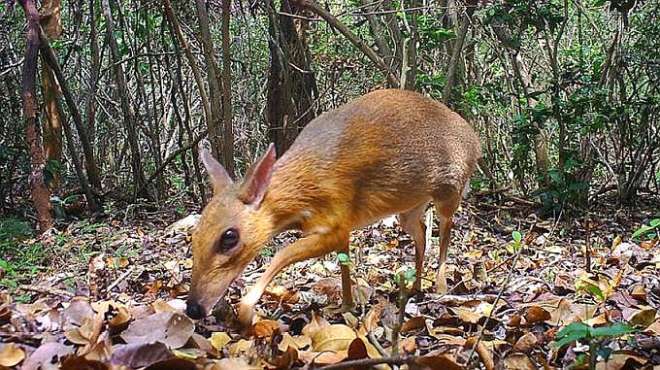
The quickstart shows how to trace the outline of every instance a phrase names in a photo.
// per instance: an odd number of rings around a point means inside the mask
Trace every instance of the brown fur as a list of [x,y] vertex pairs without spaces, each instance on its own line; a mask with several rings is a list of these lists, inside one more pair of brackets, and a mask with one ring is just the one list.
[[[270,280],[282,267],[299,260],[346,249],[350,231],[392,214],[401,214],[405,230],[412,234],[417,244],[418,268],[423,260],[423,225],[418,221],[426,204],[433,198],[441,220],[441,255],[446,255],[451,218],[459,203],[463,189],[473,172],[481,152],[478,136],[466,121],[443,105],[417,93],[401,90],[380,90],[368,94],[320,116],[308,124],[291,147],[274,165],[271,179],[262,202],[252,207],[239,201],[241,185],[228,186],[217,194],[203,212],[202,219],[193,239],[194,268],[191,298],[202,301],[204,307],[208,309],[272,236],[291,227],[301,228],[307,236],[279,253],[244,304],[244,315],[249,316],[251,307]],[[226,227],[238,226],[241,231],[241,249],[228,256],[217,256],[211,247]],[[348,270],[342,269],[342,280],[350,285]],[[345,287],[344,299],[350,300],[350,287]],[[248,176],[245,181],[259,185],[259,181]]]

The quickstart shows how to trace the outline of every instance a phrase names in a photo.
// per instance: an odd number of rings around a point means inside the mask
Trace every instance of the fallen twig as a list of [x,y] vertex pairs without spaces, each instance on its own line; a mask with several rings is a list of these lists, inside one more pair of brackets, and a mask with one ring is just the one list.
[[[515,267],[520,256],[527,245],[526,243],[522,243],[521,246],[516,253],[512,263],[511,267],[504,282],[501,287],[495,300],[493,303],[493,308],[490,312],[481,328],[481,329],[474,345],[471,350],[465,365],[469,365],[475,352],[479,346],[481,340],[483,336],[485,330],[495,311],[496,311],[497,305],[510,281],[515,271]],[[535,221],[534,224],[529,228],[530,232],[535,227],[536,223]]]
[[125,279],[134,271],[135,267],[136,266],[131,266],[128,270],[123,273],[108,286],[106,290],[106,294],[110,294],[110,293],[114,287],[115,288],[119,283]]
[[61,296],[70,298],[74,297],[74,294],[68,291],[51,287],[36,286],[26,285],[21,285],[19,288],[26,291],[30,291],[45,294]]
[[411,364],[415,363],[418,358],[417,356],[396,356],[394,357],[386,357],[374,359],[368,358],[355,360],[351,360],[329,365],[324,366],[319,368],[319,370],[332,370],[345,369],[357,367],[363,367],[376,365],[381,364],[398,365]]

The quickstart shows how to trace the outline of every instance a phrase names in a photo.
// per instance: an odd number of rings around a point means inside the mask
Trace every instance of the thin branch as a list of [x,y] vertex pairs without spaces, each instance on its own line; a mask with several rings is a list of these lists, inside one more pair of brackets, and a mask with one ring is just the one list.
[[294,0],[297,5],[307,9],[315,13],[324,19],[333,27],[346,37],[352,44],[360,50],[375,64],[385,73],[386,77],[390,83],[395,86],[399,86],[400,84],[399,78],[393,73],[381,57],[377,53],[355,34],[344,24],[329,12],[317,3],[311,0]]
[[334,370],[354,368],[374,366],[374,365],[383,364],[395,365],[414,364],[419,357],[415,356],[397,356],[395,357],[390,357],[378,358],[374,359],[368,358],[355,360],[351,360],[325,366],[319,368],[319,370]]

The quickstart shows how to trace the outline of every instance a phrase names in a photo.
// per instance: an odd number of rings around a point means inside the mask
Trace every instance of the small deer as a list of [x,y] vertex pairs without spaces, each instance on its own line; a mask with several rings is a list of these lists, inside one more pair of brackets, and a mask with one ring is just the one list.
[[[388,89],[374,91],[316,118],[304,128],[290,148],[277,161],[273,143],[249,170],[242,182],[235,182],[205,148],[200,155],[210,177],[214,195],[203,211],[198,225],[192,237],[193,266],[191,287],[186,312],[193,320],[206,316],[231,284],[255,258],[270,239],[280,232],[291,229],[302,230],[303,238],[278,251],[257,283],[239,303],[238,316],[241,323],[246,326],[252,323],[255,305],[268,285],[281,270],[293,263],[335,252],[349,253],[349,235],[352,230],[365,226],[391,215],[398,214],[401,227],[414,239],[416,258],[416,280],[412,288],[420,292],[425,250],[425,227],[422,217],[429,202],[433,201],[438,216],[440,237],[439,256],[441,266],[446,261],[453,215],[458,207],[463,193],[481,155],[479,137],[467,122],[444,105],[420,94],[403,90]],[[342,306],[349,310],[353,305],[349,267],[341,265]]]

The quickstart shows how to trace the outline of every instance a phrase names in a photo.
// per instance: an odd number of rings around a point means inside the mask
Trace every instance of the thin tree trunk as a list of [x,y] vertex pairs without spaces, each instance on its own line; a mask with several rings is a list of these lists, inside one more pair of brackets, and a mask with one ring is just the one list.
[[223,0],[222,5],[222,45],[223,57],[222,85],[223,131],[223,142],[222,146],[224,159],[224,163],[230,167],[228,171],[231,175],[234,170],[234,138],[232,120],[232,104],[231,99],[232,95],[231,86],[231,69],[230,32],[230,18],[231,0]]
[[[186,131],[189,140],[193,140],[193,132],[190,123],[191,116],[187,98],[184,89],[182,73],[183,64],[181,58],[180,48],[177,42],[182,43],[186,41],[180,31],[175,31],[175,26],[179,26],[169,6],[169,0],[164,0],[164,4],[168,19],[168,27],[173,39],[173,44],[176,51],[175,55],[177,64],[175,69],[176,77],[176,82],[181,98],[184,110],[185,117],[182,121]],[[192,147],[192,158],[197,186],[198,185],[203,204],[207,204],[207,199],[203,180],[199,163],[199,156],[197,147]],[[188,50],[187,43],[184,47],[184,51],[189,58],[189,62],[199,91],[202,98],[202,104],[205,111],[209,110],[206,106],[208,102],[200,76],[189,49]]]
[[[60,164],[62,155],[62,118],[59,113],[57,105],[59,90],[54,78],[53,72],[46,63],[42,60],[42,71],[41,78],[46,118],[43,122],[43,140],[44,150],[47,161],[54,161]],[[58,39],[61,33],[60,14],[61,5],[60,0],[44,0],[40,12],[40,23],[46,33],[50,39]],[[54,190],[59,186],[60,178],[60,172],[58,168],[51,172],[52,178],[48,186]]]
[[233,177],[234,172],[233,159],[225,157],[224,141],[220,139],[224,132],[222,128],[222,111],[225,107],[222,106],[222,97],[221,82],[218,76],[218,67],[215,58],[215,53],[209,27],[209,19],[204,0],[195,0],[196,8],[200,26],[200,33],[204,55],[207,67],[207,78],[209,86],[209,94],[211,105],[211,119],[208,127],[209,137],[212,147],[215,156],[220,159],[227,172]]
[[[83,123],[79,110],[60,67],[55,56],[54,52],[50,46],[46,35],[42,31],[40,34],[40,44],[41,54],[47,64],[53,72],[58,81],[77,130],[82,147],[89,178],[92,179],[100,184],[99,174],[89,137]],[[99,203],[91,198],[88,202],[91,212],[100,211]],[[55,106],[61,112],[61,108],[59,108],[59,103],[56,99]],[[81,182],[87,182],[87,179],[80,178]],[[89,194],[93,194],[90,190]]]
[[27,44],[23,68],[22,85],[23,109],[26,122],[26,136],[31,156],[31,169],[29,178],[32,200],[37,214],[38,228],[39,232],[43,232],[53,226],[52,207],[50,201],[50,192],[44,182],[43,174],[45,166],[45,161],[38,124],[38,106],[36,98],[36,76],[40,42],[39,37],[40,26],[39,21],[39,15],[33,0],[19,0],[20,4],[23,8],[27,21]]
[[145,191],[141,194],[133,193],[133,199],[139,195],[146,198],[150,198],[145,186],[145,180],[136,128],[137,124],[133,110],[129,100],[129,90],[125,80],[123,67],[120,62],[119,49],[114,34],[114,22],[111,11],[109,0],[102,0],[101,4],[106,22],[107,41],[110,47],[115,80],[119,94],[122,112],[124,116],[124,123],[127,133],[131,157],[131,166],[135,189],[141,189]]
[[442,101],[446,103],[450,101],[456,78],[456,73],[460,60],[461,53],[469,27],[471,23],[471,17],[475,9],[476,1],[472,0],[471,2],[468,2],[467,7],[461,21],[461,27],[459,31],[458,38],[454,44],[454,45],[446,77],[447,81],[443,89],[442,97]]
[[[315,117],[314,102],[318,94],[315,76],[312,70],[309,48],[305,40],[305,29],[304,20],[295,19],[289,16],[276,14],[273,1],[269,1],[266,5],[269,19],[269,47],[271,55],[271,59],[268,81],[267,116],[270,128],[269,134],[276,147],[277,151],[280,155],[286,151],[302,128]],[[284,0],[281,4],[281,13],[292,14],[299,14],[301,9],[293,4],[288,0]],[[296,22],[301,22],[297,27]]]
[[212,124],[212,116],[209,99],[198,67],[195,59],[190,49],[189,45],[182,32],[177,18],[174,13],[171,5],[170,0],[163,0],[163,6],[168,22],[171,27],[171,31],[175,36],[183,49],[193,74],[202,102],[202,106],[205,116],[207,128]]
[[321,6],[312,0],[292,0],[296,4],[313,12],[325,20],[347,38],[350,42],[367,56],[377,67],[381,69],[389,83],[393,86],[396,87],[400,86],[400,80],[392,71],[381,57],[368,45],[356,35],[343,23]]

